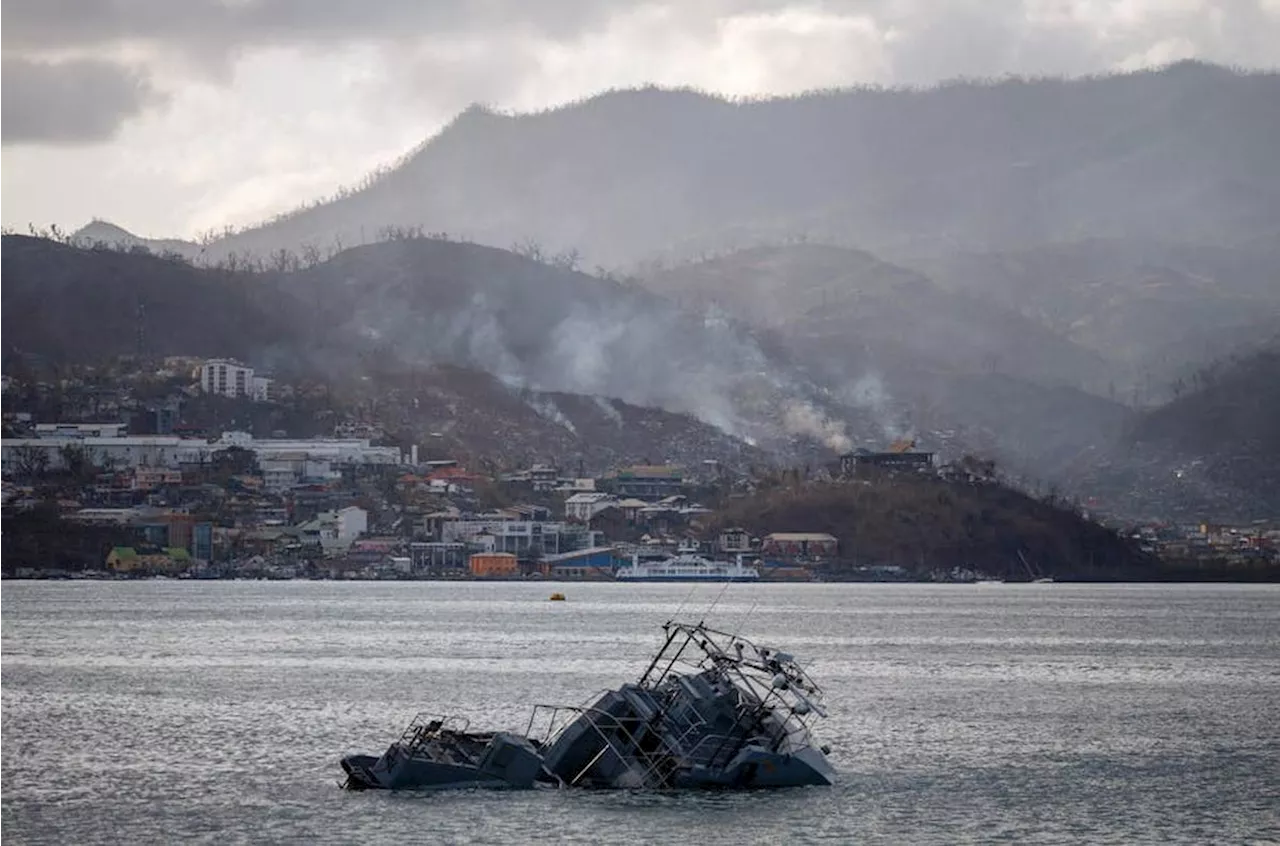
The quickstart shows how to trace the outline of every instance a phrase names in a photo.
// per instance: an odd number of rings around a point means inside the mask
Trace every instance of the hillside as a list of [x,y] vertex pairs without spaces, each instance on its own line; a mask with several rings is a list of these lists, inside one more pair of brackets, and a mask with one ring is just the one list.
[[984,299],[942,288],[920,273],[887,263],[864,251],[821,245],[804,244],[752,248],[642,278],[644,286],[699,309],[714,304],[742,321],[772,328],[792,346],[806,348],[812,357],[862,358],[861,366],[890,370],[938,370],[954,373],[998,372],[1044,383],[1082,386],[1096,383],[1106,370],[1102,357],[1061,337],[1043,324],[1005,307],[997,298]]
[[663,252],[686,257],[804,234],[819,241],[857,245],[886,256],[966,250],[1005,250],[1054,241],[1101,237],[1240,244],[1276,237],[1280,230],[1280,171],[1272,167],[1274,139],[1280,136],[1280,76],[1184,62],[1159,70],[1071,80],[1048,79],[950,83],[931,89],[841,90],[787,98],[732,102],[695,92],[648,89],[608,93],[539,114],[501,115],[474,106],[389,171],[359,190],[208,245],[211,255],[360,244],[386,225],[419,226],[502,247],[531,238],[554,250],[578,247],[593,262],[622,266]]
[[[409,238],[349,249],[323,264],[282,277],[282,287],[303,297],[307,323],[326,327],[328,333],[364,338],[399,361],[414,364],[448,363],[486,371],[507,383],[544,391],[611,396],[632,404],[691,414],[726,431],[773,449],[784,449],[796,435],[812,435],[818,429],[789,423],[796,410],[839,429],[847,423],[856,431],[878,431],[871,416],[862,410],[840,405],[798,369],[772,334],[703,311],[688,310],[639,286],[591,276],[492,248],[429,238]],[[830,437],[834,448],[848,445]]]
[[388,366],[419,368],[446,363],[488,373],[513,388],[615,398],[636,406],[690,414],[733,435],[798,456],[822,449],[822,441],[847,438],[826,415],[843,411],[791,367],[782,351],[743,327],[684,311],[650,292],[477,245],[416,238],[354,248],[306,270],[249,273],[197,268],[147,255],[83,249],[17,236],[6,236],[3,249],[5,347],[65,361],[94,361],[140,349],[151,355],[237,356],[263,369],[348,382]]
[[739,526],[758,536],[785,525],[789,531],[830,533],[840,541],[837,571],[879,565],[899,566],[919,577],[938,570],[968,569],[1020,580],[1043,576],[1065,579],[1140,579],[1155,576],[1155,564],[1111,531],[1055,503],[1034,499],[995,482],[976,484],[943,481],[938,478],[879,478],[863,484],[817,484],[777,487],[731,503],[716,515],[715,528]]
[[956,253],[919,261],[921,266],[946,289],[1001,304],[1106,360],[1109,379],[1114,389],[1150,400],[1164,398],[1158,394],[1165,384],[1208,361],[1248,350],[1271,336],[1280,314],[1280,241],[1228,248],[1150,240],[1090,239],[1066,243],[1053,243],[1015,251]]
[[140,341],[147,352],[159,355],[183,354],[256,358],[276,344],[289,342],[289,327],[279,317],[288,314],[287,299],[250,276],[192,267],[184,263],[136,253],[81,249],[43,239],[5,234],[0,251],[3,299],[2,330],[5,351],[20,350],[67,361],[91,361],[138,351]]
[[1099,507],[1123,515],[1205,520],[1275,519],[1280,513],[1280,389],[1280,338],[1274,339],[1268,349],[1202,369],[1180,389],[1178,398],[1134,418],[1117,447],[1078,468],[1071,480],[1073,486],[1097,492]]
[[[4,251],[5,304],[22,304],[6,311],[6,338],[22,349],[72,359],[134,351],[140,322],[146,351],[156,354],[234,355],[276,371],[354,376],[386,363],[417,367],[450,364],[492,374],[509,385],[548,392],[613,397],[635,406],[685,413],[795,460],[821,460],[821,451],[880,445],[909,430],[950,455],[978,445],[1012,467],[1034,467],[1041,477],[1109,433],[1116,413],[1097,413],[1107,403],[1065,386],[1044,386],[992,370],[991,358],[1029,368],[1051,383],[1088,367],[1092,360],[1034,323],[939,290],[921,277],[854,251],[813,247],[747,251],[645,282],[680,297],[680,305],[637,285],[606,280],[491,248],[426,238],[410,238],[348,249],[327,261],[299,271],[248,273],[202,270],[144,255],[112,253],[15,238],[16,249]],[[750,326],[711,299],[696,300],[704,281],[723,277],[751,286],[762,296],[735,300],[732,286],[719,293],[745,320],[779,314],[777,326]],[[106,283],[116,291],[110,301],[86,311]]]
[[[1000,301],[942,289],[920,273],[878,260],[866,252],[829,246],[804,244],[779,247],[758,247],[644,277],[643,285],[698,309],[718,308],[741,320],[769,327],[785,346],[789,356],[844,404],[873,408],[886,431],[952,432],[954,438],[1034,477],[1052,477],[1084,452],[1107,448],[1117,436],[1128,412],[1116,402],[1085,392],[1083,386],[1105,391],[1107,363],[1100,355],[1071,342],[1039,322],[1002,306]],[[937,434],[927,440],[936,447]]]
[[1190,473],[1221,487],[1255,499],[1257,511],[1280,515],[1280,335],[1269,348],[1237,361],[1203,369],[1192,390],[1164,406],[1140,417],[1130,431],[1129,441],[1139,451],[1150,454],[1171,454],[1189,465]]
[[597,473],[628,464],[670,462],[695,469],[709,459],[731,469],[770,465],[771,455],[693,417],[629,404],[604,397],[539,391],[507,385],[488,373],[449,365],[410,367],[381,363],[369,367],[360,377],[301,382],[299,396],[285,403],[268,404],[201,396],[183,403],[182,422],[211,433],[237,428],[263,438],[280,429],[302,436],[331,436],[335,422],[374,421],[397,443],[419,445],[425,457],[458,459],[468,466],[513,469],[546,462],[576,473],[578,468]]

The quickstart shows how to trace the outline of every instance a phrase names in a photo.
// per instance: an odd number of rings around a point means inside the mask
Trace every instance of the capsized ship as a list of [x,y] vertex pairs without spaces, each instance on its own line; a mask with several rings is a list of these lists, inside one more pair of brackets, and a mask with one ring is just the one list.
[[503,732],[480,734],[447,727],[443,721],[416,722],[381,758],[358,754],[341,760],[349,788],[560,787],[652,789],[707,788],[759,788],[833,784],[836,776],[826,756],[829,748],[815,746],[808,724],[812,718],[825,716],[820,689],[789,654],[698,624],[669,622],[663,626],[665,641],[638,681],[601,694],[584,707],[536,706],[524,736]]
[[543,745],[544,767],[568,786],[628,788],[750,788],[832,784],[836,776],[825,755],[828,749],[815,747],[807,723],[814,716],[825,716],[818,687],[790,655],[702,625],[670,622],[664,626],[665,642],[638,682],[604,693],[589,706],[578,708],[537,708],[530,728],[544,716],[551,728]]
[[469,723],[462,718],[424,713],[418,715],[404,732],[381,756],[353,755],[344,757],[340,763],[347,776],[344,786],[352,790],[414,788],[418,789],[493,788],[530,788],[540,779],[554,783],[555,779],[544,771],[540,751],[527,738],[508,732],[468,732]]

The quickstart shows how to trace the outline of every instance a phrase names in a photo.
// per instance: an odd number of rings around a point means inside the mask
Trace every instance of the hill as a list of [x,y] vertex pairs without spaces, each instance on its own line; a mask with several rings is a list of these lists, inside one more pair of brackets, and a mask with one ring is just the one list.
[[[689,414],[778,454],[810,461],[859,444],[875,447],[910,430],[949,455],[979,445],[1012,467],[1035,466],[1040,477],[1053,474],[1056,463],[1094,445],[1120,412],[1068,386],[1044,386],[992,370],[992,357],[1053,383],[1093,366],[1090,357],[1028,320],[940,290],[918,275],[851,250],[808,246],[746,251],[634,284],[599,278],[492,248],[428,238],[406,238],[349,249],[310,268],[252,273],[197,268],[147,255],[75,248],[14,236],[4,258],[7,339],[19,349],[82,360],[136,350],[139,325],[146,350],[155,354],[235,355],[259,366],[286,372],[357,376],[385,363],[419,367],[450,364],[495,375],[508,385],[539,391],[616,398],[632,405]],[[749,325],[767,313],[778,316],[772,326]],[[651,287],[680,297],[681,304],[655,293]],[[722,277],[742,284],[716,287]]]
[[594,262],[619,266],[665,252],[686,257],[804,234],[815,240],[860,246],[890,257],[929,252],[1014,249],[1053,241],[1103,236],[1239,245],[1280,235],[1280,173],[1272,165],[1274,139],[1280,136],[1280,76],[1184,62],[1163,69],[1073,80],[1047,79],[952,83],[929,89],[839,90],[796,97],[734,102],[690,91],[640,90],[611,92],[538,114],[502,115],[474,106],[398,164],[359,189],[206,246],[216,256],[360,244],[384,226],[420,226],[500,247],[531,238],[552,250],[579,247]]
[[957,373],[1000,372],[1042,382],[1081,386],[1098,381],[1106,368],[1102,357],[1076,345],[1041,324],[1001,305],[997,299],[980,299],[963,292],[945,290],[920,273],[879,260],[865,251],[824,245],[802,244],[751,248],[642,278],[642,285],[702,310],[713,303],[744,322],[772,328],[793,345],[809,346],[818,357],[863,358],[861,365],[891,370],[931,369]]
[[1111,390],[1148,402],[1167,398],[1160,392],[1184,371],[1232,354],[1244,352],[1269,338],[1280,318],[1280,241],[1231,247],[1175,243],[1164,240],[1126,240],[1111,238],[1047,244],[1012,251],[955,253],[921,260],[919,265],[948,290],[999,303],[1106,360]]
[[1275,338],[1267,349],[1201,369],[1188,380],[1175,400],[1134,417],[1118,446],[1078,471],[1072,484],[1098,492],[1100,506],[1124,515],[1235,522],[1250,519],[1274,520],[1280,513],[1280,376],[1280,338]]
[[140,342],[147,352],[160,355],[229,356],[255,360],[274,345],[290,342],[288,299],[251,276],[214,269],[196,268],[178,260],[166,259],[143,253],[101,249],[83,249],[39,238],[5,234],[0,251],[3,281],[2,333],[5,351],[20,350],[67,361],[91,361],[138,352]]
[[[709,458],[737,466],[769,460],[761,450],[693,416],[597,396],[536,388],[542,362],[549,368],[565,352],[538,346],[555,342],[553,304],[576,303],[584,333],[602,309],[639,313],[662,304],[650,294],[605,291],[611,283],[557,270],[500,251],[431,242],[417,243],[423,263],[413,275],[394,258],[416,252],[408,245],[363,248],[306,273],[248,273],[202,268],[141,253],[84,249],[26,236],[5,236],[3,243],[3,330],[6,352],[19,351],[66,363],[97,363],[138,352],[139,336],[146,355],[232,356],[279,371],[302,383],[324,384],[323,401],[277,406],[209,399],[186,404],[185,422],[210,429],[245,428],[265,437],[279,427],[305,435],[329,434],[344,411],[373,407],[385,427],[416,443],[446,446],[452,455],[484,457],[509,467],[538,460],[583,461],[600,468],[631,462],[668,460],[693,464]],[[678,365],[678,353],[661,359],[664,369]],[[607,387],[579,373],[583,387]],[[383,249],[393,255],[386,263],[376,260]],[[484,369],[485,364],[499,370],[506,382]],[[524,290],[523,299],[504,285]]]
[[545,391],[608,396],[636,405],[689,414],[770,449],[787,449],[796,436],[813,436],[808,428],[791,425],[788,414],[798,409],[839,429],[846,421],[866,432],[875,428],[869,414],[833,401],[798,369],[772,334],[707,312],[686,309],[637,285],[594,276],[493,248],[430,238],[407,238],[349,249],[322,264],[281,277],[284,289],[302,296],[306,322],[339,336],[364,338],[398,361],[415,364],[447,363],[487,371],[509,384]]
[[835,568],[837,572],[878,565],[899,566],[918,577],[955,568],[976,570],[1013,579],[1047,576],[1063,579],[1120,580],[1154,578],[1156,563],[1111,531],[1054,502],[1038,500],[995,482],[974,484],[931,478],[887,477],[856,484],[814,484],[778,487],[732,503],[716,515],[715,528],[739,526],[759,536],[785,525],[787,531],[830,533],[838,539],[840,559]]
[[887,263],[863,251],[823,245],[796,245],[752,248],[643,277],[642,285],[698,309],[719,308],[735,318],[770,329],[815,382],[827,386],[834,398],[848,405],[870,407],[892,437],[911,430],[929,434],[935,446],[947,430],[955,439],[1037,477],[1052,477],[1082,453],[1110,446],[1128,413],[1117,403],[1084,391],[1105,385],[1108,363],[1101,355],[1071,342],[1040,322],[1004,307],[1000,302],[942,288],[918,272]]
[[1240,359],[1200,370],[1192,390],[1164,406],[1141,416],[1130,431],[1129,441],[1139,451],[1158,454],[1167,453],[1190,465],[1190,472],[1222,488],[1235,491],[1255,500],[1257,511],[1280,516],[1280,335],[1269,348]]
[[[249,272],[204,268],[133,252],[83,249],[21,236],[6,236],[3,251],[4,336],[7,349],[39,354],[55,360],[90,362],[141,350],[150,355],[234,356],[271,371],[349,382],[390,367],[420,369],[444,363],[491,374],[512,389],[615,398],[632,405],[689,414],[726,432],[793,455],[818,449],[827,419],[820,391],[792,369],[781,352],[745,328],[690,313],[647,291],[478,245],[414,238],[353,248],[315,266],[301,270]],[[796,425],[788,415],[796,408],[806,413]]]

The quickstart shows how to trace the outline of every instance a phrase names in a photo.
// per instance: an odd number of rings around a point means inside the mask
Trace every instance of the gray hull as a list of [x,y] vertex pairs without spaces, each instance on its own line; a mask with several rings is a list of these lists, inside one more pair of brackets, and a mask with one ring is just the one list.
[[394,743],[382,756],[354,755],[343,758],[340,763],[348,778],[346,786],[350,789],[390,789],[440,790],[470,788],[531,789],[543,773],[541,755],[527,739],[510,733],[498,732],[476,754],[469,744],[448,737],[429,746],[416,746],[402,742]]
[[726,768],[695,767],[677,774],[673,784],[681,788],[770,788],[831,785],[835,783],[835,770],[818,750],[808,747],[791,754],[776,753],[757,747],[747,747]]
[[545,768],[569,786],[605,788],[771,788],[834,784],[836,774],[822,751],[811,745],[805,728],[776,715],[756,701],[744,698],[742,691],[714,670],[686,677],[671,676],[668,683],[652,689],[630,684],[606,693],[578,714],[543,751]]

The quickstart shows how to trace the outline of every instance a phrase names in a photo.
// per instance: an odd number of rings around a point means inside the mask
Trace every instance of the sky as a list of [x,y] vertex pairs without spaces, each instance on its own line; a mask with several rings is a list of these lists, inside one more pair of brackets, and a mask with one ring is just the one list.
[[1248,68],[1280,67],[1280,0],[654,0],[469,0],[6,0],[0,8],[2,222],[24,232],[30,223],[70,230],[101,217],[147,237],[186,237],[254,223],[352,184],[427,139],[472,102],[514,112],[547,108],[611,88],[648,84],[686,85],[730,95],[780,95],[849,84],[928,85],[952,78],[1014,75],[1078,75],[1156,66],[1190,58]]

